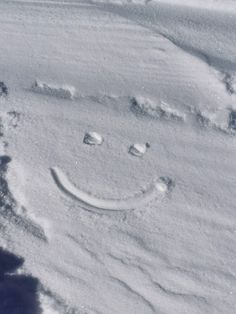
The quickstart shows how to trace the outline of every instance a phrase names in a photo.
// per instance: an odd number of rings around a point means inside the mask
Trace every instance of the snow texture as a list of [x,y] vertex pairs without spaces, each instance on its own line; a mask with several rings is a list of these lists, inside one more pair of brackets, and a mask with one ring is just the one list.
[[185,314],[235,314],[236,284],[236,208],[236,168],[236,2],[232,0],[46,0],[0,0],[1,49],[0,58],[0,314]]

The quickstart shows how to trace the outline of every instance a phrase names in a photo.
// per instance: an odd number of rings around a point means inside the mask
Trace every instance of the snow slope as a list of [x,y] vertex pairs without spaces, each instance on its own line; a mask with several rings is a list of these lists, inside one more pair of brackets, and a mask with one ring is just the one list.
[[[0,2],[0,23],[1,27],[0,46],[0,80],[6,84],[9,94],[0,96],[1,135],[0,140],[0,206],[0,244],[2,248],[24,258],[17,272],[30,276],[35,288],[37,278],[37,293],[30,313],[36,313],[35,304],[39,303],[37,313],[94,314],[136,314],[163,313],[234,314],[236,309],[235,195],[236,181],[236,94],[236,1],[166,1],[132,2],[48,0],[34,1],[7,0]],[[133,143],[148,143],[149,150],[140,158],[131,155],[128,150]],[[103,139],[102,145],[87,146],[83,141],[86,133],[92,131],[99,133]],[[16,313],[24,313],[17,306]]]

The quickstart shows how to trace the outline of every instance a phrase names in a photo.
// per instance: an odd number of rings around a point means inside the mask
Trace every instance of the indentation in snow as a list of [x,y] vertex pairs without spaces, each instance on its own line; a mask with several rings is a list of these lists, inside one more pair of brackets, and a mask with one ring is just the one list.
[[[132,197],[127,198],[123,199],[106,199],[98,198],[94,196],[90,193],[85,192],[78,188],[73,185],[62,171],[61,169],[55,167],[51,169],[51,173],[54,180],[57,185],[61,191],[73,198],[82,202],[90,206],[98,209],[111,210],[125,210],[134,209],[145,205],[156,198],[158,196],[164,196],[163,192],[166,192],[168,189],[168,185],[161,179],[158,181],[153,183],[148,187]],[[163,186],[166,185],[166,188]]]

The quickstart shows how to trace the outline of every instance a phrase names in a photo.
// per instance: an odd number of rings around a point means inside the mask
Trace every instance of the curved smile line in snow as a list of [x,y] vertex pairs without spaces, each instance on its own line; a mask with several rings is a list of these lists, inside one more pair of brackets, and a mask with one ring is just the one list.
[[55,167],[51,169],[51,173],[53,178],[59,189],[71,197],[88,205],[98,209],[109,210],[127,210],[136,208],[144,205],[151,201],[157,197],[157,195],[162,196],[168,189],[168,185],[162,180],[157,181],[152,183],[147,189],[137,194],[132,197],[124,199],[104,199],[98,198],[88,193],[83,191],[76,187],[72,184],[64,173],[59,168]]

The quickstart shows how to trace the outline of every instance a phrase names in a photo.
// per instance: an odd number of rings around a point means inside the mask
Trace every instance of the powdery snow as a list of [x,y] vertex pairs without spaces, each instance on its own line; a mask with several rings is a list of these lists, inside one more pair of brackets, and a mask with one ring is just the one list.
[[[22,307],[31,314],[155,314],[160,313],[173,314],[234,314],[236,293],[235,206],[236,147],[235,143],[236,107],[235,79],[236,75],[236,1],[190,0],[144,1],[8,0],[0,2],[0,70],[0,246],[0,312],[21,314]],[[136,155],[129,154],[131,146]]]

